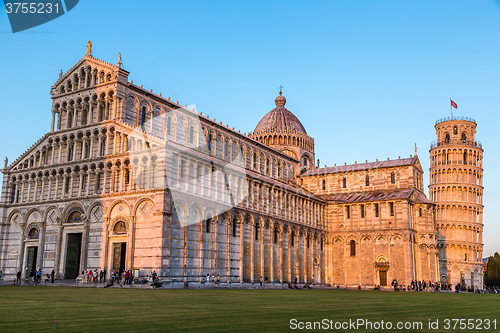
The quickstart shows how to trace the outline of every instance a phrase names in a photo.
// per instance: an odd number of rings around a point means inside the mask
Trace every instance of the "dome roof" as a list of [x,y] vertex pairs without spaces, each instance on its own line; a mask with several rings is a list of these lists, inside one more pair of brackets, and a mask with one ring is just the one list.
[[301,132],[307,134],[305,129],[299,120],[294,114],[284,107],[286,103],[286,99],[280,91],[280,95],[275,99],[276,108],[267,113],[260,121],[257,125],[254,131],[254,134],[267,131],[276,131],[280,132],[289,131],[294,131]]

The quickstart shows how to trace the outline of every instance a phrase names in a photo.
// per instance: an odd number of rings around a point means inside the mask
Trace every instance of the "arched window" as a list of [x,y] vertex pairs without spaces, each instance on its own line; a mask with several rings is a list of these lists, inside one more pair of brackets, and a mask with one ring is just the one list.
[[257,155],[255,152],[253,155],[253,170],[256,171],[257,169]]
[[453,130],[453,133],[455,136],[458,132],[458,130],[456,126],[455,126]]
[[233,219],[232,224],[232,235],[233,237],[237,237],[237,219]]
[[226,139],[224,143],[224,157],[225,159],[229,159],[229,146],[230,144],[227,139]]
[[295,233],[293,230],[291,233],[290,239],[290,243],[293,248],[294,245]]
[[207,140],[207,149],[209,154],[211,154],[212,140],[212,134],[210,130],[208,131]]
[[126,234],[127,232],[126,226],[124,221],[119,221],[114,225],[113,232],[114,230],[114,234]]
[[255,224],[254,230],[254,234],[255,238],[254,238],[257,242],[259,239],[259,224]]
[[276,244],[278,241],[278,230],[276,227],[274,230],[273,244],[274,243]]
[[467,137],[465,132],[464,131],[461,135],[461,142],[464,143],[467,141]]
[[167,125],[166,123],[167,131],[167,135],[170,135],[171,133],[171,117],[169,117],[171,116],[167,117]]
[[325,179],[322,179],[322,190],[326,190],[326,183]]
[[464,152],[463,157],[463,164],[467,164],[467,152]]
[[68,218],[67,223],[80,223],[82,222],[81,213],[79,211],[75,211],[71,213]]
[[145,122],[146,116],[146,107],[142,107],[140,115],[139,124],[141,126],[143,126]]
[[39,237],[39,232],[37,228],[34,227],[30,229],[28,234],[28,238],[31,239],[38,239]]
[[191,126],[190,124],[188,133],[189,143],[193,143],[194,139],[194,129],[192,125]]
[[445,143],[449,143],[450,141],[450,137],[449,133],[446,133],[445,136]]
[[211,218],[210,218],[206,220],[205,223],[205,231],[206,233],[210,233],[211,231]]
[[395,184],[395,174],[393,171],[391,174],[391,184]]
[[356,245],[355,240],[351,240],[349,243],[350,249],[350,256],[352,257],[356,255]]
[[422,217],[422,210],[423,209],[419,208],[419,217]]
[[370,185],[369,175],[366,175],[365,178],[365,185],[368,186]]

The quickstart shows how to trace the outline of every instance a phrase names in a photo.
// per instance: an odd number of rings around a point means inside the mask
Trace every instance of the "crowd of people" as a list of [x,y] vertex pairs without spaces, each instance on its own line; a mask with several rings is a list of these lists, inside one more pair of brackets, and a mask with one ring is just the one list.
[[[454,285],[450,284],[444,284],[437,282],[412,280],[410,284],[406,286],[398,283],[397,279],[393,279],[391,286],[395,291],[431,291],[438,292],[442,291],[449,292],[492,293],[500,293],[500,289],[496,287],[485,288],[481,289],[477,287],[458,283]],[[155,288],[160,288],[162,285],[162,281],[158,276],[156,272],[152,271],[150,276],[140,277],[134,282],[133,270],[120,270],[118,271],[112,271],[110,275],[110,279],[104,287],[110,287],[115,284],[130,285],[133,283],[144,284],[148,283]],[[107,274],[106,269],[99,270],[84,269],[81,273],[83,284],[91,284],[106,283],[106,278]],[[35,284],[41,283],[43,276],[41,269],[31,269],[29,273],[29,281]],[[206,274],[206,286],[219,287],[221,280],[220,275]],[[293,283],[289,282],[288,289],[312,289],[312,283],[298,284],[297,277]],[[55,277],[55,271],[53,268],[50,274],[45,274],[45,282],[54,283]],[[261,287],[265,287],[269,282],[268,276],[259,278],[259,283]],[[22,273],[18,270],[14,283],[20,285]],[[373,290],[381,290],[380,286],[376,285]],[[360,285],[357,289],[362,289]]]

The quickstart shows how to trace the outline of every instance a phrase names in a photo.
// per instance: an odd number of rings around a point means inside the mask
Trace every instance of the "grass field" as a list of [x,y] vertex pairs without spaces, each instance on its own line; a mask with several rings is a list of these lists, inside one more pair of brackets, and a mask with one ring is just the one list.
[[[500,295],[490,294],[456,294],[361,291],[307,290],[157,290],[51,287],[0,287],[0,332],[121,332],[210,331],[241,332],[255,332],[290,331],[290,321],[293,317],[299,321],[309,322],[327,319],[341,322],[366,318],[372,322],[389,321],[395,325],[400,321],[421,321],[424,329],[397,330],[394,326],[391,330],[376,330],[387,332],[428,332],[428,321],[439,319],[439,329],[431,332],[454,332],[460,330],[444,329],[444,319],[497,319],[497,331],[500,324]],[[367,331],[364,326],[357,331]],[[483,333],[495,330],[485,330],[483,324]]]

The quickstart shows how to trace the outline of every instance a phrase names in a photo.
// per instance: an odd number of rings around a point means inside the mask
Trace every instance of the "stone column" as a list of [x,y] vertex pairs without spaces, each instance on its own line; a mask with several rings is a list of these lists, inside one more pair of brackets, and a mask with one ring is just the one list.
[[115,189],[116,183],[117,167],[113,165],[111,169],[110,185],[110,189],[109,193],[114,193],[116,188]]
[[264,254],[264,246],[265,238],[264,240],[265,221],[262,226],[259,228],[260,236],[259,234],[260,240],[260,244],[259,249],[260,255],[259,253],[260,259],[260,274],[259,278],[262,277],[264,278],[265,257]]
[[105,194],[106,192],[106,187],[108,172],[107,168],[105,167],[103,170],[103,187],[102,194]]
[[41,192],[40,199],[42,201],[44,200],[44,196],[45,182],[48,178],[46,176],[42,176]]
[[55,144],[56,146],[55,142],[52,142],[51,145],[51,162],[49,163],[54,164],[55,147]]
[[88,82],[89,70],[87,67],[85,70],[85,79],[84,84],[86,89],[88,86]]
[[61,195],[62,198],[65,198],[66,195],[65,191],[66,187],[66,184],[68,180],[66,175],[62,175],[63,181]]
[[135,216],[129,216],[130,226],[129,224],[128,242],[127,246],[129,255],[128,254],[127,262],[129,269],[134,269],[134,264],[135,234],[136,224],[135,220]]
[[51,132],[54,132],[55,120],[55,116],[56,110],[54,109],[52,109],[52,113],[51,126]]
[[244,231],[244,220],[238,224],[240,232],[239,241],[239,259],[240,257],[239,264],[239,282],[243,284],[243,279],[244,259],[244,251],[243,247],[244,241],[243,243]]
[[283,237],[283,232],[282,227],[278,232],[277,242],[278,246],[278,255],[279,275],[279,279],[280,283],[283,283]]
[[82,147],[81,156],[81,160],[85,159],[85,156],[87,148],[86,142],[87,144],[87,139],[85,136],[82,140]]
[[104,104],[105,103],[104,119],[106,120],[110,119],[109,110],[110,112],[109,107],[109,98],[107,95],[105,98]]
[[89,169],[87,173],[87,178],[86,191],[85,196],[91,195],[90,194],[90,188],[91,178],[92,174],[95,174],[93,170]]
[[33,181],[34,180],[30,178],[29,180],[28,178],[28,189],[27,198],[26,202],[30,202],[31,192],[31,185]]
[[112,154],[111,145],[112,144],[111,137],[111,133],[107,132],[106,137],[105,151],[105,155]]
[[71,177],[70,180],[69,197],[73,197],[74,189],[74,185],[76,174],[75,172],[71,172],[70,177]]
[[38,183],[38,178],[36,175],[34,180],[33,180],[35,184],[34,190],[33,201],[36,202],[37,200]]
[[72,160],[75,161],[76,159],[77,151],[78,143],[80,140],[76,138],[74,140],[74,145],[73,156]]
[[88,244],[89,224],[88,218],[87,216],[84,220],[83,231],[82,235],[81,254],[80,265],[79,272],[82,272],[87,266],[88,248]]
[[19,186],[20,182],[18,179],[15,183],[14,199],[14,203],[17,204],[18,202],[18,198]]
[[62,118],[61,120],[62,116],[62,110],[59,110],[58,113],[57,129],[58,130],[62,129],[61,128]]
[[62,151],[62,142],[60,142],[59,145],[59,150],[58,159],[58,163],[61,163]]
[[61,177],[60,175],[56,175],[56,184],[54,194],[54,199],[57,199],[58,195],[59,180]]
[[52,196],[52,184],[54,177],[53,175],[50,175],[48,179],[49,179],[48,191],[47,200],[50,200]]
[[20,236],[18,252],[17,271],[21,271],[22,275],[22,277],[26,278],[29,277],[29,273],[27,277],[26,275],[26,271],[24,268],[24,260],[25,240],[25,234],[26,234],[25,230],[26,224],[22,222],[19,225],[21,229]]
[[[57,240],[56,245],[55,256],[54,269],[56,273],[56,278],[60,279],[64,278],[60,263],[61,259],[61,252],[62,242],[63,232],[63,228],[61,224],[61,220],[58,221],[57,230],[57,236],[56,234]],[[81,271],[80,269],[79,274]]]
[[73,112],[73,120],[72,118],[73,123],[72,128],[75,128],[77,125],[77,108],[75,104],[73,107],[74,114]]
[[39,231],[38,250],[36,266],[39,268],[42,268],[43,261],[44,255],[44,242],[45,240],[46,226],[44,222],[39,224]]
[[93,102],[91,98],[89,101],[89,112],[87,116],[88,117],[87,124],[91,124],[93,121]]
[[101,134],[99,134],[98,137],[98,141],[97,156],[101,156],[105,154],[103,153],[105,152],[101,151],[102,143],[102,138],[105,137]]
[[229,217],[229,223],[226,223],[227,227],[227,234],[226,232],[227,240],[227,250],[226,261],[227,259],[226,268],[227,271],[226,276],[227,274],[226,282],[230,283],[231,273],[231,226],[233,222],[232,221],[232,217]]
[[135,177],[137,170],[137,168],[130,167],[130,172],[131,170],[129,178],[130,185],[129,185],[131,190],[135,190]]
[[249,259],[250,265],[250,273],[251,271],[250,278],[252,284],[254,281],[254,256],[255,258],[254,251],[254,243],[255,235],[254,237],[255,226],[255,222],[251,222],[249,223],[250,233],[250,261]]
[[79,177],[78,190],[78,196],[81,197],[82,188],[83,182],[83,172],[82,169],[79,173]]

